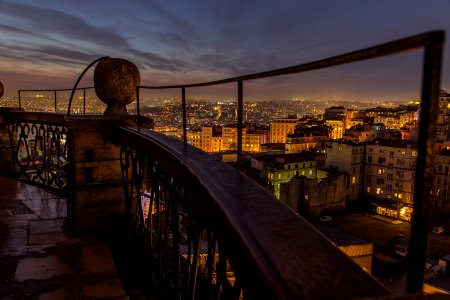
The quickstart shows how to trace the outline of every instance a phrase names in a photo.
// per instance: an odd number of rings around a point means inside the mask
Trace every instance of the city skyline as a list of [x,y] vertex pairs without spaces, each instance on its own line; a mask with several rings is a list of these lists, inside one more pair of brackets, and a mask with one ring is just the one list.
[[[6,95],[15,95],[17,89],[58,88],[70,88],[86,65],[96,58],[105,55],[129,59],[137,65],[141,73],[141,84],[157,85],[199,82],[235,76],[303,63],[351,51],[435,29],[450,31],[449,19],[450,1],[435,1],[424,4],[420,1],[374,1],[370,2],[348,1],[344,4],[318,0],[313,3],[283,1],[275,6],[269,1],[230,2],[217,4],[199,2],[181,3],[150,1],[140,1],[92,3],[88,1],[75,2],[43,1],[37,6],[30,1],[2,1],[0,3],[0,33],[3,58],[0,62],[0,81],[4,82]],[[422,50],[324,70],[245,83],[245,98],[276,99],[324,99],[358,101],[377,99],[401,101],[420,99]],[[231,87],[188,90],[188,97],[235,97],[235,88]],[[450,52],[445,47],[441,88],[450,90]],[[90,72],[81,85],[93,85]],[[171,91],[172,96],[178,96],[178,91]]]

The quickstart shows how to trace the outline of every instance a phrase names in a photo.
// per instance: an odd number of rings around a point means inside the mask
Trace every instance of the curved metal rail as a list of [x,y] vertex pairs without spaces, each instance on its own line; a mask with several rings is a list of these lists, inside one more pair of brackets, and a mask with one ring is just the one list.
[[[122,146],[122,167],[128,214],[134,221],[130,227],[137,230],[145,245],[150,245],[148,251],[160,293],[173,293],[177,290],[181,298],[193,299],[208,291],[218,298],[224,293],[259,299],[344,299],[368,296],[378,296],[387,293],[384,288],[320,234],[316,229],[259,185],[227,164],[189,145],[185,146],[181,141],[137,127],[120,127],[115,130],[114,135]],[[227,283],[231,273],[234,277],[234,285]],[[148,195],[148,203],[142,207],[144,196]],[[182,244],[183,236],[188,240]]]

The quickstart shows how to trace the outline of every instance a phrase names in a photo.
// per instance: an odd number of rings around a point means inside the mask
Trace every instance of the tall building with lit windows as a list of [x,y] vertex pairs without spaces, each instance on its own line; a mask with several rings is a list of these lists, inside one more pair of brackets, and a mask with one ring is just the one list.
[[415,143],[411,141],[401,140],[375,139],[374,141],[366,143],[366,159],[365,182],[365,193],[372,202],[377,213],[406,220],[410,220],[412,211],[414,184],[415,169],[417,152]]
[[326,125],[331,127],[330,134],[329,132],[329,137],[333,139],[342,139],[343,137],[344,132],[345,128],[345,120],[341,119],[328,119],[324,121]]
[[200,131],[190,131],[188,132],[187,133],[187,142],[193,146],[198,148],[201,149],[202,149],[202,132]]
[[261,134],[253,133],[247,133],[244,129],[243,134],[243,139],[242,148],[243,152],[260,152],[261,141],[262,137]]
[[[229,125],[218,129],[214,126],[203,126],[200,130],[188,132],[187,139],[188,137],[188,143],[208,153],[218,153],[224,151],[237,151],[238,133],[237,126]],[[248,133],[246,128],[242,128],[242,148],[243,152],[259,152],[262,138],[262,134],[258,133]]]
[[443,141],[448,140],[450,135],[449,136],[450,118],[450,94],[445,91],[441,90],[440,92],[439,99],[439,108],[437,118],[437,139]]
[[272,119],[270,123],[270,143],[285,143],[288,135],[294,133],[296,127],[298,123],[298,120],[296,116],[290,116],[286,118],[280,118]]
[[450,214],[448,214],[450,210],[449,200],[450,200],[449,190],[450,184],[450,149],[444,148],[436,155],[435,166],[435,178],[433,182],[433,197],[432,204],[433,210],[437,216],[437,223],[432,225],[438,225],[443,226],[450,223]]
[[222,136],[223,150],[228,151],[233,151],[237,150],[238,133],[238,129],[237,126],[224,126],[222,129]]
[[213,145],[212,141],[213,133],[213,127],[211,126],[201,127],[201,149],[206,152],[213,152]]
[[347,141],[345,142],[332,141],[328,143],[325,149],[326,154],[325,167],[328,168],[336,168],[340,172],[347,172],[348,176],[346,186],[348,190],[348,200],[352,201],[358,199],[361,195],[363,189],[364,179],[363,175],[364,173],[364,155],[365,145],[361,143]]

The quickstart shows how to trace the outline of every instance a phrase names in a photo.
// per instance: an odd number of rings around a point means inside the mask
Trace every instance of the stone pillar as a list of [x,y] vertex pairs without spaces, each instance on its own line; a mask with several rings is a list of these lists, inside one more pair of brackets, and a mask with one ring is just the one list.
[[126,123],[128,118],[125,106],[136,99],[136,87],[139,83],[139,73],[136,66],[130,62],[122,59],[105,59],[98,64],[94,72],[95,90],[99,99],[108,105],[104,116],[72,116],[66,119],[66,124],[68,131],[68,159],[71,169],[67,172],[71,177],[69,181],[71,185],[69,217],[74,220],[75,230],[81,232],[94,232],[114,228],[114,224],[119,220],[123,219],[125,204],[120,165],[120,146],[113,142],[112,129],[116,126]]
[[121,180],[120,159],[120,147],[113,143],[111,137],[111,129],[115,126],[120,124],[121,120],[106,119],[102,117],[85,116],[81,117],[70,117],[66,123],[68,131],[68,161],[70,162],[69,179],[71,185],[69,199],[72,205],[69,209],[69,217],[74,220],[75,230],[83,232],[104,230],[110,228],[117,220],[122,218],[124,211],[124,194]]

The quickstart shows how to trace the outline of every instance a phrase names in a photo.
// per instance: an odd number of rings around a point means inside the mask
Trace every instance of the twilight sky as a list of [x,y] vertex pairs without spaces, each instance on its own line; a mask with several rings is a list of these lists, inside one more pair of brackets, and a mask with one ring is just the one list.
[[[0,0],[0,81],[4,82],[6,95],[15,95],[17,89],[48,88],[71,88],[80,73],[93,60],[104,55],[128,59],[137,65],[141,73],[141,85],[154,85],[200,82],[253,73],[307,62],[367,47],[435,29],[445,29],[450,36],[450,0],[308,0],[237,0],[217,1],[199,0],[179,1],[171,0],[155,1],[151,0],[101,1],[75,0]],[[419,98],[423,50],[350,65],[269,80],[258,80],[245,85],[245,98],[280,99],[293,98],[351,100],[390,99],[400,101]],[[197,89],[188,91],[188,96],[235,96],[235,89],[226,87],[215,89]],[[450,90],[450,51],[448,41],[445,48],[442,88]],[[91,71],[82,85],[93,85]]]

